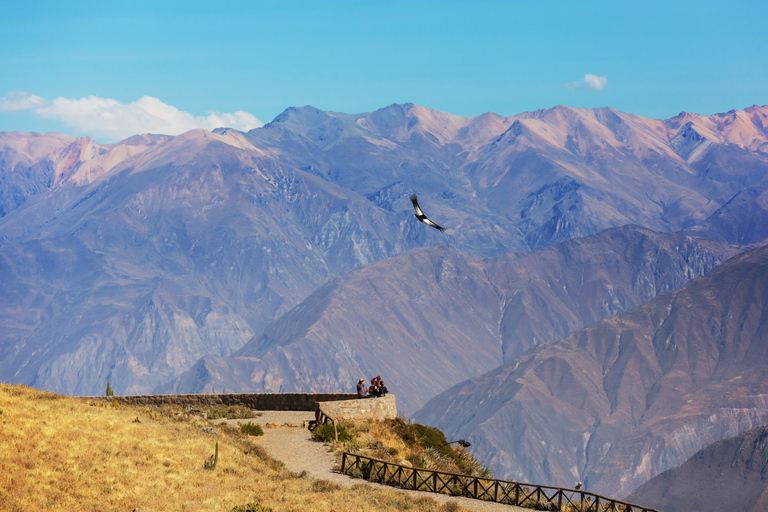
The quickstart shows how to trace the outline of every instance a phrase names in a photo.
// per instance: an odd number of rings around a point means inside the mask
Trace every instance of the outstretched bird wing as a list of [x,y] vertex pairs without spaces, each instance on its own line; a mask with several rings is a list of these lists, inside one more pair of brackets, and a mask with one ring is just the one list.
[[423,212],[418,204],[417,198],[416,194],[412,194],[410,197],[414,208],[416,212],[416,216],[419,221],[424,223],[440,231],[444,231],[444,228],[438,225],[429,219]]
[[426,218],[422,221],[426,224],[436,229],[443,232],[444,228],[438,225],[429,219],[427,218]]
[[416,194],[412,194],[410,197],[411,200],[414,208],[416,212],[417,217],[421,217],[426,218],[426,216],[421,209],[418,203]]

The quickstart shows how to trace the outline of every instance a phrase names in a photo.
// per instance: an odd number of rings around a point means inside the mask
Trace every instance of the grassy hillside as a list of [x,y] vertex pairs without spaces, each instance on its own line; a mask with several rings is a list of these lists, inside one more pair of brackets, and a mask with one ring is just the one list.
[[[375,489],[360,484],[345,490],[329,482],[317,481],[285,470],[281,464],[271,459],[255,440],[233,428],[214,427],[176,407],[155,408],[115,406],[42,392],[25,386],[0,384],[0,511],[50,510],[107,511],[128,511],[138,508],[146,512],[165,511],[228,511],[254,502],[277,511],[383,511],[406,510],[435,511],[462,510],[454,504],[440,505],[429,497],[415,498],[394,491]],[[217,441],[219,454],[214,471],[204,470],[204,462],[213,454]]]
[[408,422],[398,418],[393,420],[379,421],[370,420],[357,422],[343,421],[338,425],[339,441],[335,442],[333,425],[329,424],[319,427],[313,433],[313,439],[321,441],[327,441],[331,450],[335,452],[340,465],[342,451],[346,451],[360,454],[409,466],[447,472],[491,477],[491,470],[479,464],[473,455],[455,444],[449,444],[443,432],[436,428]]

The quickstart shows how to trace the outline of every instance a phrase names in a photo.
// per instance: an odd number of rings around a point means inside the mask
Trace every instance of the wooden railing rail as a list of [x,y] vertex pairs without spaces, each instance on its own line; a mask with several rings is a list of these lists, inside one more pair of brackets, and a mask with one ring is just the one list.
[[341,473],[400,488],[460,496],[541,510],[547,510],[561,512],[660,512],[657,510],[605,497],[588,491],[550,486],[539,485],[454,473],[416,468],[348,452],[342,452]]

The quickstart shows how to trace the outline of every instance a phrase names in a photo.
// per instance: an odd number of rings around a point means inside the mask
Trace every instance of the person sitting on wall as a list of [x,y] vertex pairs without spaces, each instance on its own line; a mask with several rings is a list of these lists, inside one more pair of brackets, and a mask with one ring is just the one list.
[[369,397],[376,398],[381,396],[379,391],[379,387],[375,384],[372,384],[369,389]]
[[384,396],[387,394],[388,394],[388,390],[383,381],[379,381],[379,389],[378,387],[379,392],[379,396],[383,397]]
[[358,398],[367,398],[368,396],[368,392],[365,385],[365,380],[361,378],[357,384],[357,388]]

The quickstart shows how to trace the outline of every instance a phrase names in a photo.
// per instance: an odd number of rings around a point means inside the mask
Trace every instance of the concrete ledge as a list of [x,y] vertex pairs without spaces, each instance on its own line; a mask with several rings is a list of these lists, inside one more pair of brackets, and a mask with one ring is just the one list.
[[[352,393],[244,393],[242,394],[201,394],[167,395],[106,396],[82,397],[82,399],[103,401],[110,402],[115,401],[121,404],[154,406],[169,404],[190,407],[218,405],[240,405],[257,410],[294,411],[318,411],[318,403],[333,401],[352,401],[357,395]],[[371,399],[370,401],[383,399]]]
[[373,419],[378,420],[391,419],[395,419],[397,415],[396,400],[394,395],[389,394],[384,397],[378,398],[371,398],[334,401],[324,402],[319,404],[319,413],[318,418],[320,423],[321,414],[333,421],[346,420],[356,420]]

